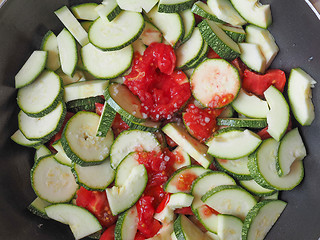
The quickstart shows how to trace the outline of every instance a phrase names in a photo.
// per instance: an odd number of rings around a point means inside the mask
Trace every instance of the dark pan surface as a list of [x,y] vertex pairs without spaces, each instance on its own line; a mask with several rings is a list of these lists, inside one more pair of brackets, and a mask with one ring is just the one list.
[[[61,6],[70,3],[62,0],[9,0],[0,10],[0,147],[0,239],[17,240],[24,239],[41,240],[74,239],[67,226],[34,216],[25,209],[36,197],[30,185],[29,171],[32,165],[34,150],[18,146],[8,138],[17,130],[17,116],[18,110],[15,99],[17,94],[14,85],[14,77],[32,51],[39,48],[41,38],[48,29],[58,33],[62,25],[52,12]],[[316,110],[316,119],[311,127],[304,127],[301,132],[308,150],[308,157],[304,159],[305,167],[305,177],[301,185],[289,192],[282,193],[280,198],[288,202],[288,206],[279,220],[265,239],[274,240],[286,239],[295,240],[317,240],[320,236],[320,136],[320,116],[319,112],[320,106],[320,82],[313,91],[313,100]],[[301,67],[318,81],[320,81],[320,22],[308,6],[303,0],[270,0],[261,2],[271,3],[274,22],[270,29],[276,40],[281,50],[273,64],[272,68],[280,68],[288,72],[295,67]],[[69,1],[73,3],[80,1]]]

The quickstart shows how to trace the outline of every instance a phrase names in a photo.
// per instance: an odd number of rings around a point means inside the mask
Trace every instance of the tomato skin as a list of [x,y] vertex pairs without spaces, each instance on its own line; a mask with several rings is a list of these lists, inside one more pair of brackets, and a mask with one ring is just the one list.
[[100,117],[102,115],[104,104],[99,103],[95,103],[95,111]]
[[117,113],[111,127],[112,127],[112,129],[114,133],[115,138],[122,132],[129,129],[131,128],[127,125],[128,124],[124,122],[121,117],[120,114]]
[[170,200],[170,195],[172,194],[168,193],[170,194],[167,194],[165,198],[164,198],[158,206],[156,210],[156,213],[160,213],[166,206],[169,202]]
[[221,59],[221,58],[210,46],[209,48],[209,52],[208,50],[207,58],[212,59]]
[[262,98],[264,98],[264,91],[265,91],[272,85],[278,89],[279,91],[283,92],[286,82],[286,78],[285,74],[282,70],[278,69],[272,69],[268,70],[265,74],[258,74],[247,69],[244,71],[243,78],[242,87],[247,91],[252,93]]
[[192,211],[191,207],[185,207],[177,209],[174,211],[174,213],[179,214],[190,215],[194,215],[194,213]]
[[101,234],[100,240],[114,240],[115,238],[114,232],[115,230],[116,225],[115,224],[111,226],[106,229],[102,235]]
[[84,188],[85,187],[80,187],[77,193],[76,205],[86,208],[89,211],[94,215],[95,215],[98,220],[102,226],[106,228],[110,226],[116,222],[117,218],[117,216],[113,216],[111,212],[105,191],[99,192],[101,191],[90,191]]

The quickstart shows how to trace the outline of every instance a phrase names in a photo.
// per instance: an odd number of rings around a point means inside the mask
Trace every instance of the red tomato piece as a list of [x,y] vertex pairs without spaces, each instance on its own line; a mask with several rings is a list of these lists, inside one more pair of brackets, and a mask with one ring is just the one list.
[[123,131],[130,129],[130,127],[122,120],[121,116],[117,113],[114,120],[112,124],[112,129],[114,133],[115,137],[116,137]]
[[207,58],[211,59],[218,58],[216,59],[221,59],[221,58],[210,46],[209,48],[209,52],[208,50]]
[[262,98],[264,98],[264,91],[265,91],[272,85],[278,89],[279,91],[283,92],[285,84],[286,84],[286,78],[285,74],[282,70],[278,69],[272,69],[268,70],[265,74],[259,74],[246,69],[244,72],[242,86],[245,90],[254,94]]
[[100,240],[114,240],[115,238],[114,233],[116,225],[115,224],[111,226],[106,229],[102,235],[101,234]]
[[174,70],[176,59],[174,51],[171,46],[161,43],[152,43],[145,51],[143,56],[137,55],[134,61],[131,73],[125,77],[125,81],[124,82],[133,93],[138,96],[142,103],[142,112],[148,115],[152,120],[168,119],[172,118],[173,114],[178,111],[183,104],[188,100],[191,95],[190,85],[185,74],[181,71]]
[[89,211],[94,215],[95,215],[98,220],[102,226],[107,228],[108,227],[115,223],[117,219],[117,216],[112,215],[105,191],[99,192],[101,191],[90,191],[82,187],[81,186],[77,192],[77,196],[76,203],[77,205],[85,208]]
[[189,104],[187,108],[185,113],[183,115],[183,120],[185,124],[187,129],[191,135],[200,141],[203,142],[207,140],[217,128],[216,121],[216,117],[221,114],[221,112],[224,110],[220,109],[215,109],[207,108],[203,109],[199,108],[194,104]]
[[156,213],[160,213],[166,206],[169,202],[170,200],[170,195],[172,194],[167,194],[166,196],[161,202],[158,206],[156,210]]
[[177,214],[191,215],[195,215],[194,214],[192,211],[191,207],[184,207],[182,208],[176,209],[174,212]]
[[104,104],[99,103],[95,103],[95,111],[100,117],[102,115]]
[[188,172],[184,174],[182,174],[180,175],[176,184],[177,189],[181,191],[190,191],[191,187],[191,186],[193,182],[198,176],[195,174]]
[[142,233],[138,231],[137,232],[136,236],[135,234],[135,239],[133,240],[145,240],[146,239]]

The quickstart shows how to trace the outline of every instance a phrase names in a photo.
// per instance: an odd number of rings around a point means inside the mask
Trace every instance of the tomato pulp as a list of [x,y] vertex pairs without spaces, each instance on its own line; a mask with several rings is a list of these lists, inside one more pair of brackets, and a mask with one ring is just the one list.
[[161,43],[151,43],[142,56],[138,53],[135,54],[131,73],[125,77],[124,83],[134,94],[138,96],[142,103],[142,112],[148,115],[151,119],[155,120],[168,119],[172,118],[173,114],[178,111],[191,96],[191,91],[187,76],[182,71],[174,70],[176,61],[176,57],[173,49],[171,46]]

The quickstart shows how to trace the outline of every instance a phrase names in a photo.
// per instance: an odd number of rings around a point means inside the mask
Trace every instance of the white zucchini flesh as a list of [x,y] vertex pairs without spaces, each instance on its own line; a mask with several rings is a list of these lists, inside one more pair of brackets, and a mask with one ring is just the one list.
[[263,5],[258,1],[260,0],[231,0],[231,2],[233,6],[246,21],[253,24],[266,29],[272,22],[271,9],[269,4]]
[[162,32],[165,39],[171,46],[175,47],[179,40],[183,37],[184,33],[183,23],[181,18],[179,14],[177,13],[162,13],[158,12],[158,8],[154,7],[147,15],[147,16],[154,25]]
[[32,186],[38,197],[51,203],[56,203],[67,202],[71,200],[75,194],[78,188],[78,186],[71,171],[70,167],[63,165],[59,163],[51,156],[47,156],[37,161],[31,171],[31,178]]
[[300,161],[304,159],[304,158],[307,154],[303,141],[299,133],[299,131],[297,127],[286,134],[281,141],[279,147],[277,161],[277,167],[279,176],[286,175],[290,172],[290,168],[294,161]]
[[173,151],[173,153],[178,161],[175,161],[173,165],[173,169],[177,170],[183,167],[191,165],[191,159],[189,155],[186,151],[184,151],[182,147],[178,146]]
[[46,65],[47,59],[48,54],[47,51],[34,51],[19,71],[15,76],[15,88],[21,88],[27,85],[32,83],[42,72]]
[[19,129],[10,137],[11,139],[12,140],[18,144],[19,144],[26,147],[35,147],[42,144],[42,142],[38,140],[39,141],[32,141],[27,139],[22,133]]
[[64,89],[64,101],[67,102],[78,99],[82,99],[90,97],[98,96],[103,95],[105,90],[108,86],[109,82],[105,80],[92,80],[90,81],[82,81],[66,85]]
[[27,115],[22,111],[19,112],[18,117],[19,128],[25,137],[30,140],[38,140],[47,138],[51,136],[57,130],[59,130],[65,115],[65,108],[64,103],[60,102],[55,109],[46,115],[40,118],[32,118]]
[[244,90],[241,88],[238,95],[236,99],[231,103],[233,108],[239,113],[251,118],[267,118],[267,115],[269,111],[268,103],[265,101],[252,94],[252,95],[248,93]]
[[70,10],[65,6],[64,6],[56,11],[55,12],[56,15],[64,25],[70,32],[73,36],[80,44],[82,46],[84,46],[88,44],[89,42],[88,36],[87,32],[86,32],[78,21],[74,16]]
[[264,93],[264,95],[267,101],[270,108],[270,109],[267,115],[268,130],[267,130],[270,135],[279,142],[282,137],[283,137],[287,128],[289,123],[290,113],[289,107],[284,97],[281,92],[271,85]]
[[179,215],[177,219],[175,220],[174,225],[174,234],[177,240],[183,239],[182,240],[204,239],[204,233],[192,222],[184,215]]
[[261,202],[260,202],[252,208],[245,219],[243,228],[242,233],[242,240],[263,240],[271,228],[280,216],[288,203],[278,200],[266,200]]
[[312,93],[311,88],[313,88],[316,82],[313,78],[300,68],[296,68],[291,70],[288,82],[288,93],[289,101],[293,113],[298,122],[302,125],[305,126],[311,125],[315,117],[314,107],[312,101]]
[[57,37],[58,46],[61,65],[61,67],[64,73],[70,76],[72,76],[75,70],[78,60],[77,48],[76,43],[73,37],[67,29],[63,29]]
[[95,216],[85,209],[81,207],[75,205],[69,204],[55,204],[57,205],[52,205],[45,208],[46,213],[49,218],[53,219],[69,226],[75,238],[76,239],[80,239],[90,235],[102,229],[102,228]]
[[[145,45],[149,46],[151,43],[156,42],[161,43],[162,41],[162,34],[158,28],[151,23],[145,20],[145,26],[143,31],[139,38],[141,42]],[[142,54],[143,56],[143,51]]]
[[245,30],[246,32],[246,42],[248,43],[252,43],[257,44],[260,48],[260,49],[266,60],[266,69],[269,67],[279,51],[279,49],[272,35],[267,29],[263,29],[256,26],[250,25],[248,25]]
[[[249,170],[247,166],[248,160],[248,156],[242,158],[234,160],[216,159],[215,159],[218,163],[220,167],[221,168],[222,168],[230,174],[235,176],[236,178],[240,178],[241,175],[242,179],[243,178],[251,178]],[[236,176],[239,175],[240,175],[240,176]]]
[[[231,128],[226,128],[230,131],[219,130],[222,132],[214,136],[207,144],[209,146],[208,153],[216,157],[224,159],[238,159],[247,156],[255,150],[259,146],[262,141],[258,135],[251,131],[247,129],[243,130],[244,129],[239,129],[231,130]],[[232,151],[229,150],[232,149]]]
[[132,59],[133,53],[133,49],[131,45],[119,50],[113,51],[103,51],[97,48],[90,43],[83,47],[81,51],[82,60],[84,65],[90,74],[99,79],[111,79],[117,77],[123,73],[130,67]]
[[57,152],[54,156],[55,160],[59,162],[59,163],[70,167],[72,166],[72,162],[71,160],[66,154],[63,148],[60,139],[52,144],[52,146]]
[[57,39],[56,35],[51,31],[47,31],[49,32],[44,36],[41,46],[41,50],[46,51],[48,52],[48,56],[46,66],[46,68],[50,70],[55,71],[60,68],[60,63],[58,46]]
[[260,73],[264,73],[266,69],[266,60],[258,45],[257,44],[247,43],[238,43],[241,53],[240,57],[243,62],[250,68],[255,71]]
[[220,214],[217,216],[218,220],[218,226],[217,233],[218,237],[222,240],[237,240],[241,239],[241,235],[242,231],[243,223],[239,218],[231,215]]
[[135,152],[131,152],[123,159],[116,169],[115,182],[115,186],[119,187],[123,186],[126,181],[127,178],[130,174],[133,168],[139,165],[138,158],[139,158],[139,154]]
[[137,150],[152,151],[160,151],[160,145],[153,134],[151,133],[138,130],[129,130],[127,131],[123,131],[115,140],[111,148],[110,153],[111,165],[113,169],[116,169],[120,163],[129,153]]
[[29,115],[36,114],[38,115],[42,112],[46,112],[51,111],[58,103],[61,99],[62,83],[58,75],[53,72],[49,71],[44,71],[33,83],[19,90],[17,96],[17,102],[19,106],[25,113]]
[[37,149],[34,156],[34,160],[36,161],[41,158],[41,157],[50,155],[52,154],[50,150],[44,145],[40,145]]
[[123,186],[119,187],[115,186],[111,188],[107,188],[106,191],[107,196],[111,211],[114,216],[128,209],[133,206],[142,194],[146,186],[148,179],[146,168],[143,164],[141,164],[133,168],[131,172]]
[[114,231],[115,239],[134,240],[137,231],[139,220],[138,214],[136,206],[133,206],[125,212],[123,214],[119,215],[119,217],[116,223],[116,226]]
[[158,0],[147,0],[149,1],[143,0],[117,0],[117,2],[121,9],[131,11],[138,12],[142,12],[142,9],[147,13],[157,4]]
[[110,22],[103,18],[98,18],[91,26],[89,30],[88,36],[91,43],[97,47],[103,50],[110,51],[118,50],[123,48],[127,46],[134,41],[139,37],[143,30],[144,24],[144,20],[141,14],[139,13],[127,11],[122,11],[117,18]]
[[219,186],[206,193],[201,200],[206,204],[217,211],[222,214],[229,214],[238,217],[242,220],[244,220],[250,210],[257,202],[255,198],[249,193],[240,187],[236,186],[224,185],[223,186]]
[[182,40],[180,41],[183,43],[190,39],[191,36],[194,30],[195,26],[195,19],[194,15],[189,8],[179,13],[180,16],[182,20],[184,28],[184,36]]
[[239,181],[240,185],[253,194],[257,196],[268,196],[273,194],[277,191],[274,190],[265,188],[260,185],[254,180],[246,180],[242,181]]
[[93,21],[99,17],[98,13],[95,10],[98,4],[94,3],[84,3],[82,4],[76,5],[71,7],[71,10],[75,17],[78,19],[84,20]]
[[162,128],[163,132],[167,135],[180,146],[182,147],[184,151],[185,151],[205,168],[208,168],[211,163],[213,159],[212,158],[209,154],[207,154],[208,147],[205,145],[201,143],[192,137],[182,125],[179,125],[175,123],[171,123]]
[[207,3],[208,6],[211,10],[219,19],[232,25],[243,25],[247,23],[239,14],[233,7],[229,0],[208,0]]

